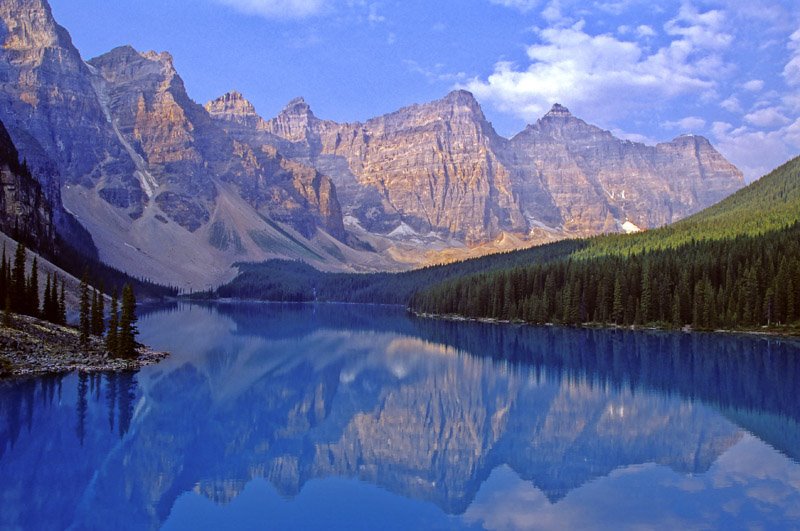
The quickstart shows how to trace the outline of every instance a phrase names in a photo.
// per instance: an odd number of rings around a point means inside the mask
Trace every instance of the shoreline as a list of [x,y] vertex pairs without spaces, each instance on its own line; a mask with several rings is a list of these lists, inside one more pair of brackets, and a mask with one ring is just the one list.
[[419,318],[434,319],[458,322],[477,322],[487,324],[545,327],[553,327],[593,329],[639,331],[655,331],[675,333],[698,334],[719,334],[752,336],[766,338],[778,338],[792,340],[800,342],[800,330],[786,331],[771,329],[693,329],[687,326],[679,329],[656,326],[630,325],[614,325],[599,323],[585,323],[574,325],[568,325],[553,323],[532,323],[524,321],[515,321],[481,317],[467,317],[456,314],[433,314],[415,311],[410,308],[406,308],[407,312]]
[[25,315],[14,314],[11,327],[0,326],[0,380],[72,372],[121,372],[138,370],[145,366],[155,364],[167,357],[169,353],[157,351],[142,345],[138,346],[139,355],[136,359],[112,358],[106,353],[104,338],[90,336],[88,345],[81,345],[79,332],[74,328],[58,325]]

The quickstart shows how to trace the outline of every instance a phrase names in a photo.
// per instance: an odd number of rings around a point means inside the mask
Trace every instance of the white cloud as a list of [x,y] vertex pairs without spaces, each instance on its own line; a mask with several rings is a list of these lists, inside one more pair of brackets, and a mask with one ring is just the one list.
[[657,34],[655,30],[650,26],[648,25],[639,25],[636,29],[636,34],[641,38],[653,37]]
[[594,3],[594,7],[600,10],[613,15],[620,15],[625,11],[633,4],[635,0],[618,0],[614,1],[603,1]]
[[739,100],[735,95],[731,95],[731,96],[724,100],[719,104],[722,108],[730,112],[739,114],[743,112],[741,104]]
[[787,117],[783,115],[779,109],[775,107],[767,107],[752,112],[744,116],[745,121],[757,127],[764,128],[772,128],[782,126],[787,124],[791,121]]
[[[636,42],[626,41],[609,34],[591,34],[584,30],[583,21],[568,27],[552,27],[536,31],[539,42],[527,48],[530,64],[523,69],[508,61],[497,62],[493,73],[484,80],[476,78],[466,84],[466,88],[503,111],[510,112],[530,121],[539,116],[554,102],[562,102],[590,120],[618,118],[634,107],[645,108],[664,104],[668,100],[686,94],[713,96],[720,79],[728,75],[732,67],[721,58],[720,50],[731,42],[731,37],[722,31],[724,17],[718,10],[701,13],[684,6],[677,17],[666,23],[667,33],[675,37],[665,46],[651,53]],[[625,94],[625,103],[621,105],[619,96]]]
[[716,140],[715,146],[723,155],[743,172],[747,180],[751,181],[767,173],[784,162],[797,155],[800,148],[800,119],[794,123],[776,130],[770,131],[753,130],[745,126],[734,129],[730,124],[722,122],[715,122],[712,131]]
[[760,92],[763,88],[765,84],[763,80],[757,79],[753,79],[742,84],[742,88],[748,91],[755,92]]
[[706,120],[702,118],[694,116],[690,116],[676,121],[668,121],[663,124],[666,127],[672,129],[679,129],[685,132],[696,132],[706,127]]
[[216,0],[218,3],[232,7],[244,13],[263,16],[269,18],[303,18],[319,14],[330,4],[330,0]]
[[725,13],[719,10],[713,10],[702,13],[698,12],[690,3],[686,3],[681,6],[678,16],[666,23],[665,30],[669,35],[680,36],[687,42],[703,48],[720,50],[729,46],[734,38],[724,30],[725,24]]
[[526,12],[531,10],[538,6],[540,0],[490,0],[491,3],[494,4],[517,9],[521,11]]
[[552,24],[567,24],[568,20],[563,16],[561,8],[561,4],[559,0],[551,0],[546,6],[542,12],[541,15],[544,19]]
[[783,71],[783,75],[787,83],[791,86],[800,86],[800,28],[790,36],[788,47],[792,52],[792,55],[789,61],[785,66]]

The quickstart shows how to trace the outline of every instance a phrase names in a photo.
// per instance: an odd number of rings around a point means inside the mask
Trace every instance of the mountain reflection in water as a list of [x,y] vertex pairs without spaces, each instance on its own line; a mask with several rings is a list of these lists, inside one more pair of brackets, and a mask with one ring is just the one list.
[[[782,525],[792,522],[800,505],[800,396],[797,391],[800,349],[790,341],[728,335],[655,333],[462,323],[416,319],[395,308],[347,305],[232,304],[207,306],[183,305],[159,309],[141,319],[142,341],[174,353],[172,357],[137,374],[81,375],[0,382],[0,528],[121,528],[196,527],[199,514],[232,525],[261,502],[280,523],[280,510],[301,518],[339,494],[345,503],[374,498],[380,506],[377,520],[397,510],[398,518],[435,527],[558,527],[582,514],[591,514],[593,525],[608,526],[620,517],[600,508],[600,503],[623,503],[651,490],[666,499],[680,495],[660,517],[654,499],[652,512],[632,513],[633,523],[669,526],[679,517],[704,526],[746,521]],[[329,514],[318,525],[351,526],[352,508],[342,507],[338,517]],[[753,498],[749,493],[765,482],[781,496]],[[718,489],[720,474],[739,487]],[[772,462],[780,474],[765,476]]]

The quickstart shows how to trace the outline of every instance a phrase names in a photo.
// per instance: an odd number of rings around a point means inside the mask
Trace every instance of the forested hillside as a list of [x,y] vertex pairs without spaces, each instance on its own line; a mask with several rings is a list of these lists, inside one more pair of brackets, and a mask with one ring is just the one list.
[[614,235],[555,243],[515,252],[397,274],[354,275],[321,273],[304,264],[276,261],[255,265],[242,265],[239,277],[217,291],[219,296],[297,301],[317,300],[408,304],[418,312],[526,321],[530,322],[571,324],[591,322],[623,325],[656,323],[669,326],[691,325],[696,328],[751,326],[794,323],[800,316],[800,160],[796,158],[720,203],[672,226],[628,236]]
[[477,273],[507,269],[531,263],[545,263],[566,257],[587,245],[585,240],[565,240],[548,245],[534,247],[526,250],[495,254],[440,266],[433,266],[401,273],[386,273],[354,274],[321,272],[302,262],[273,260],[257,264],[237,264],[241,273],[231,282],[217,289],[213,294],[203,293],[197,295],[204,298],[210,295],[222,297],[278,301],[327,301],[407,304],[413,294],[417,291],[447,280]]
[[628,236],[624,235],[609,235],[592,238],[589,243],[577,256],[586,257],[614,254],[624,255],[641,252],[646,250],[675,248],[681,245],[695,241],[729,238],[741,235],[758,235],[788,226],[800,220],[800,156],[788,162],[722,201],[694,215],[669,226]]
[[794,323],[800,316],[800,222],[790,227],[760,235],[694,242],[670,249],[648,251],[628,257],[610,255],[584,259],[574,258],[547,264],[538,264],[451,280],[416,294],[409,305],[418,312],[525,321],[536,323],[578,324],[590,322],[625,325],[654,323],[678,327],[686,325],[701,329],[746,327]]
[[669,227],[631,236],[607,236],[592,239],[568,259],[549,264],[537,264],[452,280],[416,294],[410,304],[416,311],[543,323],[573,324],[591,322],[622,325],[655,323],[677,327],[688,325],[700,329],[746,327],[796,323],[800,318],[800,158],[795,158],[751,185],[716,205]]

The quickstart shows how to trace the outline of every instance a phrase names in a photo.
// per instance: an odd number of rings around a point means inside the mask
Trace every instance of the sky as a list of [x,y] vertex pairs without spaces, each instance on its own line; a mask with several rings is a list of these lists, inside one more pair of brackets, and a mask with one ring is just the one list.
[[687,133],[705,135],[751,181],[800,153],[800,4],[792,0],[375,0],[50,0],[56,20],[68,29],[85,60],[127,43],[139,50],[169,51],[191,97],[202,104],[232,89],[242,92],[266,119],[275,115],[294,97],[303,96],[318,117],[344,122],[362,121],[407,105],[439,99],[457,87],[473,92],[498,133],[509,138],[540,117],[556,102],[565,105],[578,117],[627,139],[653,144]]

